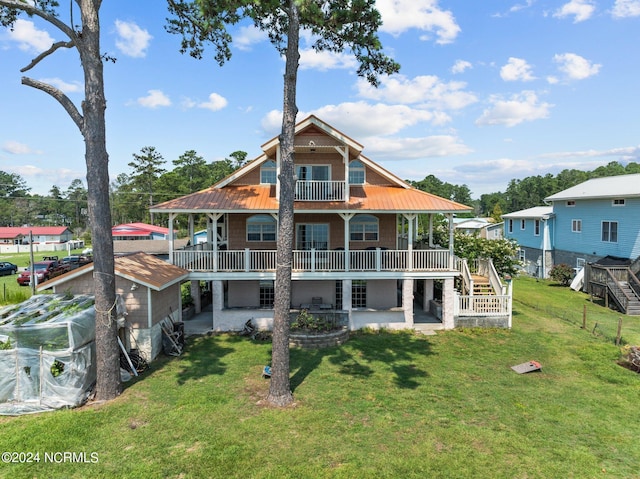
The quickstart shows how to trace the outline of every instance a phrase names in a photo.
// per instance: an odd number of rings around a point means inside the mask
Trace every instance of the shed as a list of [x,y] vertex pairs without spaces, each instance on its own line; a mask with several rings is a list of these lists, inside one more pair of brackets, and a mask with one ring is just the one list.
[[[128,346],[137,349],[149,360],[153,360],[162,350],[162,332],[161,323],[172,321],[177,322],[182,320],[182,304],[180,284],[188,278],[188,271],[147,253],[138,252],[115,258],[116,292],[124,301],[127,312],[125,324],[127,333],[124,339]],[[94,294],[93,270],[95,265],[91,263],[38,285],[37,291],[51,289],[55,292],[69,292],[73,294]]]

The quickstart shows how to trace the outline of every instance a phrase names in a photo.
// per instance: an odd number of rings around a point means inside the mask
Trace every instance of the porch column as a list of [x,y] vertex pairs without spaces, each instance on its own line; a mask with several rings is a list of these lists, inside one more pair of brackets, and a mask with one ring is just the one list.
[[212,331],[220,330],[220,326],[215,323],[221,319],[221,313],[223,309],[224,305],[224,290],[222,281],[217,280],[211,281],[212,303]]
[[[224,214],[220,213],[216,213],[214,214],[209,214],[207,215],[211,220],[213,224],[211,235],[211,249],[213,252],[213,260],[211,264],[211,267],[214,272],[218,272],[218,255],[217,253],[218,249],[217,244],[218,240],[217,229],[217,225],[218,219]],[[209,237],[209,231],[208,234]]]
[[177,215],[176,213],[169,213],[169,218],[168,222],[169,230],[169,262],[174,265],[174,220]]
[[413,248],[414,228],[414,224],[417,214],[403,214],[403,217],[407,219],[408,224],[407,245],[408,256],[407,259],[407,268],[409,271],[413,270]]
[[201,294],[200,281],[196,280],[192,280],[190,283],[190,291],[194,306],[195,311],[196,315],[202,311],[201,298]]
[[350,235],[349,227],[350,219],[356,214],[352,213],[338,213],[343,218],[344,222],[344,270],[349,272],[350,268],[350,255],[349,251]]
[[433,230],[434,214],[429,214],[429,232],[428,230],[429,238],[429,247],[434,249],[435,245],[433,239]]
[[343,160],[345,169],[345,182],[344,201],[349,203],[350,197],[349,171],[349,158],[348,147],[343,147],[345,148],[341,152],[343,156]]
[[430,302],[434,297],[434,281],[431,279],[424,279],[423,282],[423,310],[427,313],[430,309]]
[[194,230],[194,218],[193,214],[189,214],[188,217],[188,235],[190,244],[193,246],[195,245]]
[[414,281],[413,279],[404,279],[402,282],[402,307],[404,315],[404,320],[408,328],[413,328],[414,324],[414,312],[413,301],[414,297],[413,293]]
[[455,299],[454,288],[454,278],[447,278],[443,280],[442,303],[442,321],[445,330],[454,329],[455,325],[454,320],[454,303]]
[[355,330],[352,318],[352,280],[342,280],[342,310],[347,311],[348,313],[348,330]]
[[454,270],[454,237],[453,218],[453,214],[447,214],[449,230],[449,269]]

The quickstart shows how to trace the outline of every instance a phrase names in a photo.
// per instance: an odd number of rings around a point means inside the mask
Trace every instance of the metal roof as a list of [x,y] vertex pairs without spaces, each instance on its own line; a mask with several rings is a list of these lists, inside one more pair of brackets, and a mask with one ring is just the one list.
[[538,206],[502,215],[502,218],[512,219],[519,218],[547,218],[553,215],[553,206]]
[[575,199],[616,198],[640,196],[640,174],[629,174],[616,176],[598,178],[594,178],[562,191],[545,198],[545,201],[553,201]]

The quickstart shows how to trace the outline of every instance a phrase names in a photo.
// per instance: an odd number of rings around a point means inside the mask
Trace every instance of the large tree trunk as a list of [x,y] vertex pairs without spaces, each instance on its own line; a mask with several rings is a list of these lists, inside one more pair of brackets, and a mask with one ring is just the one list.
[[78,45],[85,77],[85,100],[82,105],[84,121],[82,131],[85,142],[85,156],[87,171],[88,208],[92,234],[92,243],[94,259],[94,278],[95,294],[97,367],[96,400],[109,400],[118,396],[122,390],[120,377],[119,354],[115,305],[116,296],[115,291],[114,258],[111,231],[112,224],[109,197],[108,153],[106,147],[106,133],[105,116],[106,102],[104,92],[103,65],[100,51],[99,0],[81,0],[82,26],[82,34],[78,40]]
[[278,237],[277,248],[277,262],[274,304],[274,320],[272,350],[272,372],[268,400],[272,405],[285,406],[293,402],[293,397],[290,387],[290,363],[289,348],[291,280],[294,228],[294,149],[295,121],[297,113],[296,98],[297,73],[299,61],[298,45],[299,41],[299,20],[297,7],[294,0],[289,1],[289,24],[284,81],[284,97],[282,131],[280,137],[281,160]]

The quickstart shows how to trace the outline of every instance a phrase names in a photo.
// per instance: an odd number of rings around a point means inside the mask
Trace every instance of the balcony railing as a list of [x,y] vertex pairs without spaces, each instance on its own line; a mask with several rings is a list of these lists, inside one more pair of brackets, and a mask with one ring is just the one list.
[[344,201],[345,197],[345,181],[322,181],[316,180],[304,181],[300,180],[296,182],[295,193],[295,200],[300,201]]
[[[450,254],[448,250],[377,250],[353,250],[347,252],[343,250],[294,250],[292,268],[296,272],[340,272],[353,271],[360,272],[423,271],[450,271]],[[276,272],[276,250],[239,250],[219,251],[186,249],[173,251],[174,264],[191,271],[206,272]]]

